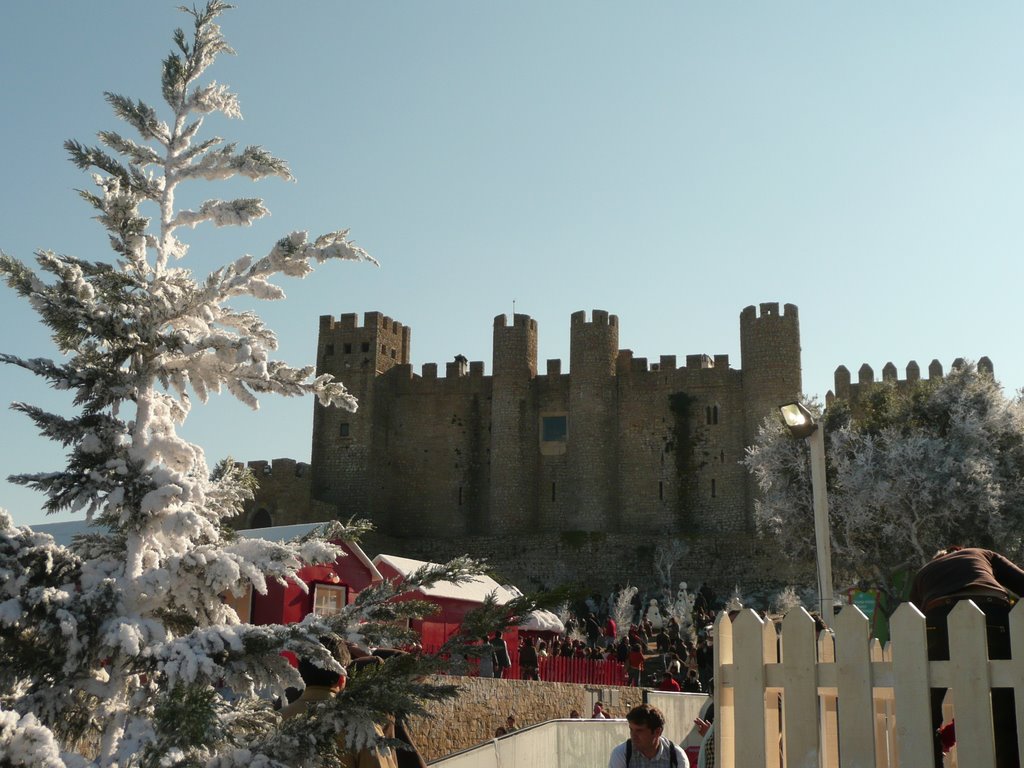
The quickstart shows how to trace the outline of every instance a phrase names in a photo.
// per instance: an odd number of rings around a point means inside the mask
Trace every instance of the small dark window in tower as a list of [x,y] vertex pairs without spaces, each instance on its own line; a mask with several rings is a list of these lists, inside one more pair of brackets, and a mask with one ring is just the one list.
[[706,422],[709,426],[712,424],[712,410],[709,405],[706,409]]
[[386,354],[387,352],[386,344],[381,344],[381,354]]
[[463,503],[463,487],[459,485],[458,490],[458,504],[460,507]]
[[396,359],[396,351],[395,349],[391,349],[390,352],[390,356],[392,359]]
[[350,343],[344,343],[343,346],[343,353],[346,354],[351,354],[352,352],[352,344]]
[[272,527],[273,523],[269,511],[264,508],[259,508],[254,514],[251,520],[251,528],[267,528]]
[[724,450],[720,451],[720,463],[723,464],[724,464],[725,459],[724,458]]
[[712,423],[716,425],[719,423],[719,408],[716,404],[712,409]]
[[659,500],[664,500],[664,483],[663,481],[659,481]]
[[715,499],[717,495],[716,490],[716,480],[712,478],[711,483],[711,497]]
[[325,347],[325,355],[334,355],[335,351],[335,344],[326,344]]
[[361,347],[361,351],[365,353],[369,351],[370,347],[370,346],[369,342],[362,342]]
[[567,437],[567,418],[564,414],[557,416],[546,416],[542,417],[542,436],[541,438],[543,442],[565,442]]
[[556,483],[552,481],[551,486],[551,501],[554,502],[556,501]]
[[339,436],[345,438],[350,436],[350,426],[348,422],[344,422],[339,425]]

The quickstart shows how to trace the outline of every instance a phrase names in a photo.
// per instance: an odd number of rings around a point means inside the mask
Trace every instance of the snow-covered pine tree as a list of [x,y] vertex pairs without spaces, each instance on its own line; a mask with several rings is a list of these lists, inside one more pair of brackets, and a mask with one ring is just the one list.
[[[193,17],[194,35],[174,32],[175,50],[163,61],[162,94],[171,112],[168,123],[143,102],[107,93],[113,111],[134,129],[139,139],[102,131],[98,148],[70,141],[65,145],[76,165],[93,170],[97,191],[80,193],[95,208],[117,255],[108,264],[43,251],[37,254],[38,271],[0,253],[0,274],[38,313],[64,357],[61,362],[1,355],[0,360],[26,368],[57,389],[73,392],[77,415],[68,418],[21,403],[14,405],[69,451],[64,470],[11,478],[45,492],[48,511],[79,510],[97,526],[65,549],[47,535],[16,527],[0,509],[0,766],[316,766],[336,753],[341,729],[352,747],[375,740],[372,720],[418,711],[425,700],[454,693],[453,687],[426,683],[418,676],[437,667],[438,659],[405,657],[386,665],[317,711],[281,726],[267,699],[302,683],[279,653],[287,649],[336,668],[317,638],[342,636],[376,645],[404,640],[395,622],[422,606],[387,602],[395,590],[387,585],[368,591],[338,616],[287,626],[242,625],[221,594],[265,590],[268,579],[292,580],[301,564],[332,561],[340,552],[329,540],[357,537],[362,526],[334,524],[301,541],[281,544],[232,536],[221,523],[239,512],[247,488],[233,468],[211,477],[202,450],[175,434],[189,412],[190,394],[202,400],[223,389],[255,408],[258,394],[315,395],[322,403],[352,409],[357,405],[339,382],[270,359],[277,341],[256,313],[230,308],[230,299],[283,299],[273,275],[306,276],[316,261],[373,261],[340,230],[309,241],[301,231],[280,239],[262,259],[245,256],[199,280],[175,263],[187,253],[176,232],[198,224],[245,225],[268,213],[259,199],[210,200],[190,211],[175,208],[175,191],[184,181],[291,176],[285,163],[262,149],[197,138],[206,113],[240,116],[237,98],[224,85],[198,82],[219,53],[231,52],[215,20],[229,6],[214,0],[201,9],[182,9]],[[477,564],[464,560],[415,575],[404,588],[441,579],[460,581],[477,570]]]

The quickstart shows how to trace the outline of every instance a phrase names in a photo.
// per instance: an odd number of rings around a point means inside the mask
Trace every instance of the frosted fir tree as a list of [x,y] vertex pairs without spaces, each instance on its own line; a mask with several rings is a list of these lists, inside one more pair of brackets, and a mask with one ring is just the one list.
[[611,616],[616,624],[616,641],[620,640],[627,635],[634,618],[634,608],[632,602],[633,598],[638,592],[638,588],[627,584],[616,596],[610,611]]
[[695,600],[688,590],[687,582],[680,582],[676,593],[665,599],[663,603],[663,613],[671,619],[674,618],[678,624],[681,635],[686,635],[691,633],[693,621],[693,607]]
[[[64,549],[48,536],[15,526],[0,510],[0,766],[263,766],[322,766],[341,750],[375,742],[374,719],[419,712],[425,700],[453,694],[454,688],[420,681],[439,661],[399,656],[308,715],[280,724],[268,701],[301,681],[279,652],[287,649],[332,669],[338,668],[318,639],[342,637],[372,645],[402,643],[401,620],[423,606],[388,602],[397,589],[385,584],[364,592],[338,615],[287,626],[245,626],[220,595],[266,590],[268,580],[294,580],[301,564],[333,561],[341,551],[328,540],[354,539],[366,526],[332,524],[303,540],[285,544],[233,537],[222,524],[239,512],[248,491],[241,472],[229,466],[211,478],[203,452],[175,433],[189,413],[190,399],[225,390],[253,408],[260,394],[313,395],[325,404],[354,410],[356,403],[339,382],[272,359],[276,338],[255,313],[230,307],[235,298],[280,299],[285,295],[271,280],[278,275],[303,277],[324,260],[373,261],[340,230],[311,240],[299,231],[280,239],[261,259],[244,256],[200,279],[178,264],[188,251],[177,232],[200,224],[247,225],[268,213],[259,199],[209,200],[190,211],[174,206],[178,186],[196,180],[292,178],[286,164],[262,149],[198,138],[205,114],[240,117],[238,100],[224,85],[199,81],[218,55],[231,52],[215,20],[229,6],[214,0],[201,9],[181,9],[192,17],[195,33],[174,32],[175,50],[163,61],[162,94],[171,114],[167,122],[143,102],[107,93],[112,110],[137,133],[136,139],[107,131],[98,134],[102,147],[65,143],[75,165],[92,171],[97,191],[80,193],[95,208],[116,255],[108,264],[43,251],[36,254],[37,270],[0,253],[0,274],[38,313],[64,358],[60,361],[0,356],[74,396],[77,415],[68,418],[21,403],[14,405],[70,453],[64,470],[11,478],[45,493],[48,511],[79,511],[97,527]],[[416,573],[399,590],[441,579],[459,582],[479,569],[466,559]]]
[[[928,561],[937,550],[954,543],[995,548],[1014,559],[1024,555],[1024,407],[1020,393],[1008,398],[990,373],[966,362],[955,366],[945,377],[922,380],[908,386],[877,384],[861,396],[854,412],[846,401],[836,400],[824,413],[832,555],[837,575],[851,583],[863,580],[886,591],[892,606],[905,597],[906,576]],[[774,534],[783,553],[805,563],[814,563],[813,511],[806,444],[792,439],[777,420],[767,420],[744,462],[760,486],[761,498],[755,505],[755,521],[761,531]],[[819,404],[807,404],[820,415]]]

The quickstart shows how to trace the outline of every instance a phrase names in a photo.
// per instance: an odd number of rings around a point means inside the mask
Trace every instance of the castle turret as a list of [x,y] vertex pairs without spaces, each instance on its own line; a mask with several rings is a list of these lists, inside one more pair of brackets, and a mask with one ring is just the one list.
[[798,310],[795,305],[785,304],[781,314],[778,303],[762,303],[757,311],[754,306],[745,307],[740,316],[740,332],[742,367],[748,444],[756,437],[758,428],[765,416],[775,411],[779,405],[792,401],[802,393],[800,337]]
[[[801,354],[798,310],[795,305],[785,304],[781,314],[778,303],[761,303],[759,310],[752,306],[745,307],[740,316],[740,331],[743,391],[745,416],[745,444],[749,446],[755,441],[760,425],[766,416],[777,413],[778,406],[793,401],[802,393]],[[755,487],[751,479],[749,486],[747,509],[748,521],[752,520],[753,502]],[[842,385],[837,371],[837,389]]]
[[361,327],[356,314],[343,314],[336,321],[331,315],[321,316],[317,352],[317,374],[332,374],[358,399],[358,410],[353,413],[340,408],[315,404],[311,463],[314,498],[337,506],[339,517],[345,518],[356,515],[383,522],[380,516],[386,511],[373,509],[370,470],[374,440],[373,427],[375,379],[395,366],[409,363],[411,329],[378,312],[366,312]]
[[570,379],[567,448],[568,473],[572,483],[570,512],[564,526],[569,529],[584,530],[613,530],[618,519],[615,504],[617,496],[617,405],[614,381],[618,351],[618,317],[601,310],[592,310],[590,323],[582,310],[571,315],[570,344]]
[[515,313],[510,326],[505,315],[495,316],[493,334],[493,362],[491,418],[491,482],[488,513],[481,516],[481,523],[498,534],[525,530],[537,520],[537,476],[538,426],[532,401],[533,385],[537,369],[537,322],[526,315]]

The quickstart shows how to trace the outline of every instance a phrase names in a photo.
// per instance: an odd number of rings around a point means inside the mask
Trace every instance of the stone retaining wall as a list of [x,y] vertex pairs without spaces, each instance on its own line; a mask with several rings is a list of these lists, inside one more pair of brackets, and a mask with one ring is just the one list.
[[[624,717],[631,708],[643,702],[643,688],[636,688],[496,679],[472,677],[451,677],[439,681],[456,683],[461,689],[460,695],[447,701],[432,703],[429,708],[433,718],[415,718],[410,725],[421,754],[429,761],[472,746],[493,737],[496,728],[504,725],[509,714],[514,715],[520,727],[569,716],[573,708],[588,717],[596,700],[603,700],[611,717]],[[624,739],[627,732],[623,725]]]

